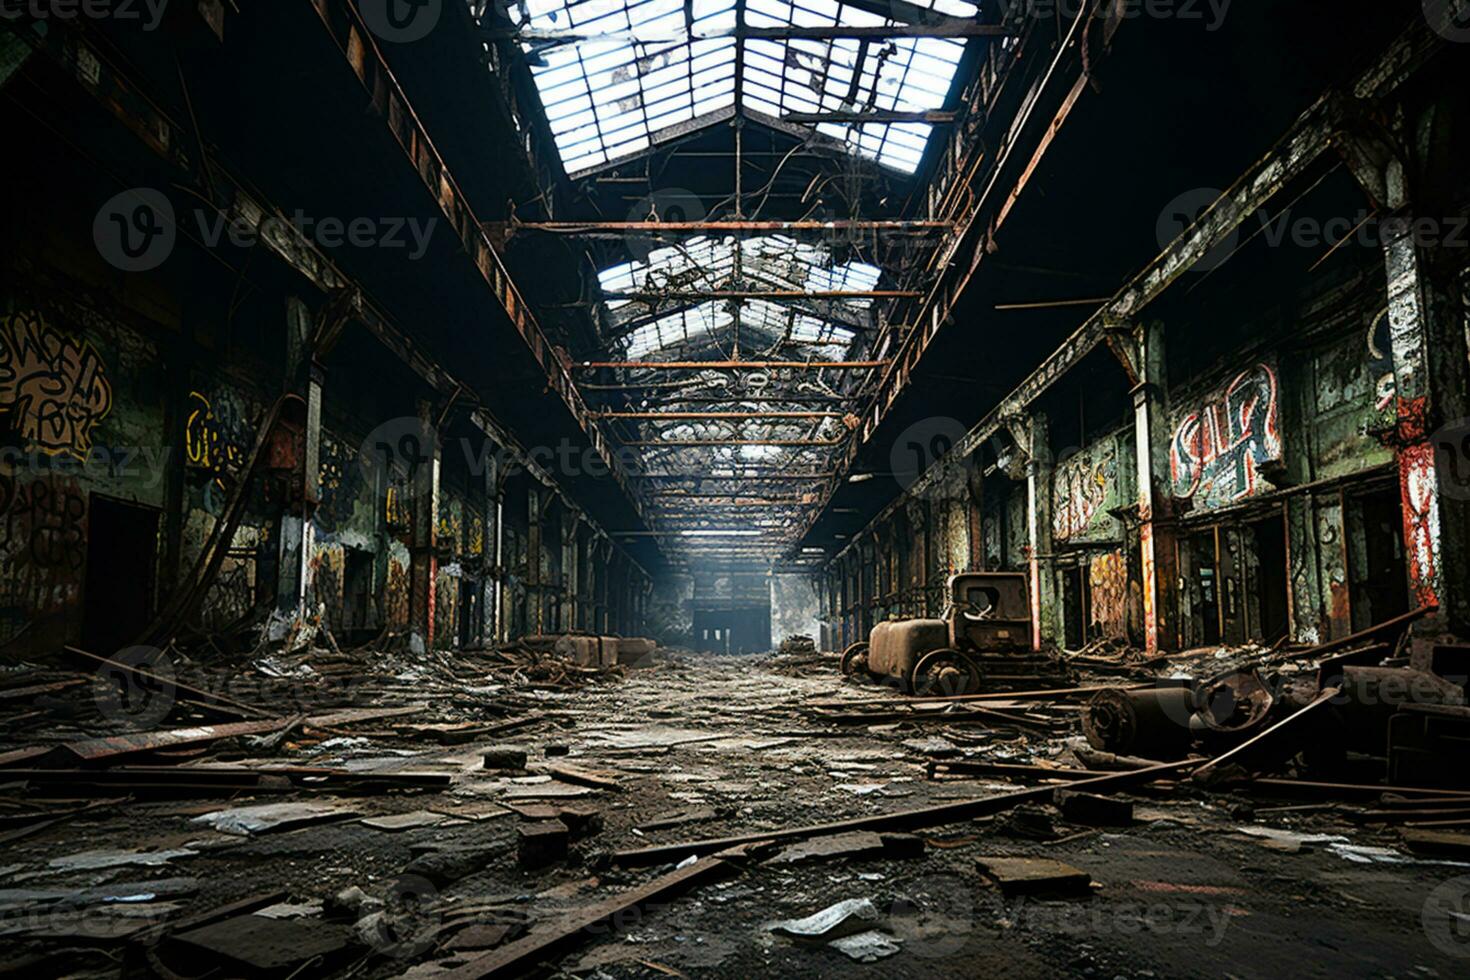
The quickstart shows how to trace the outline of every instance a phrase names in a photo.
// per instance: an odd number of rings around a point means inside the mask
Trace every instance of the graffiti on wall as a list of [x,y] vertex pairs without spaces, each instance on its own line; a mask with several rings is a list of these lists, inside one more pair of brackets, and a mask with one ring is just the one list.
[[1193,501],[1198,508],[1207,509],[1226,505],[1257,493],[1261,468],[1283,458],[1279,426],[1279,398],[1276,372],[1263,362],[1240,373],[1200,403],[1177,418],[1172,433],[1170,449],[1170,471],[1174,497]]
[[409,588],[406,564],[397,557],[389,558],[384,596],[385,616],[390,629],[400,630],[407,627],[409,616]]
[[187,464],[208,474],[204,497],[206,511],[216,514],[224,507],[239,470],[243,464],[246,450],[245,445],[250,427],[236,398],[225,390],[211,398],[198,391],[191,391],[186,412],[185,453]]
[[21,312],[0,318],[0,416],[33,448],[49,455],[69,455],[85,460],[92,447],[93,430],[111,412],[112,392],[103,361],[90,343],[71,338],[47,325],[39,312]]
[[1053,483],[1053,534],[1059,540],[1069,540],[1112,531],[1110,524],[1104,523],[1109,508],[1117,505],[1117,448],[1110,440],[1103,445],[1075,455],[1056,466]]
[[324,432],[321,439],[319,462],[319,489],[320,499],[315,514],[318,524],[328,532],[343,528],[353,519],[357,503],[362,493],[365,478],[362,467],[358,465],[356,456],[344,443]]
[[1381,412],[1388,411],[1393,404],[1396,392],[1396,384],[1393,370],[1391,341],[1388,309],[1386,304],[1370,323],[1366,339],[1369,369],[1374,385],[1374,410]]
[[1440,530],[1434,451],[1432,444],[1424,443],[1403,449],[1399,455],[1400,492],[1404,510],[1404,537],[1410,586],[1419,605],[1437,604],[1439,595],[1437,554]]
[[1091,623],[1100,630],[1102,636],[1109,638],[1124,638],[1127,634],[1126,614],[1128,594],[1128,579],[1126,562],[1121,551],[1112,551],[1092,557],[1089,566],[1089,581],[1091,601]]
[[85,563],[87,508],[86,498],[74,480],[45,476],[26,483],[17,482],[11,474],[0,473],[0,566],[7,570],[0,578],[0,608],[24,611],[27,617],[57,612],[75,602],[80,596],[81,573]]

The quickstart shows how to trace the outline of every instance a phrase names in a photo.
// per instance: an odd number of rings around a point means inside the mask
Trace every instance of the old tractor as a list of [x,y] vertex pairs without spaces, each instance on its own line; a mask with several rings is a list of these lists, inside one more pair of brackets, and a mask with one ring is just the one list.
[[1031,615],[1026,574],[1011,572],[965,572],[949,577],[946,608],[940,618],[881,622],[871,630],[868,641],[855,643],[842,653],[841,670],[847,676],[864,676],[895,683],[921,696],[942,696],[977,693],[984,688],[1054,678],[1065,679],[1065,672],[1055,659],[1033,652]]

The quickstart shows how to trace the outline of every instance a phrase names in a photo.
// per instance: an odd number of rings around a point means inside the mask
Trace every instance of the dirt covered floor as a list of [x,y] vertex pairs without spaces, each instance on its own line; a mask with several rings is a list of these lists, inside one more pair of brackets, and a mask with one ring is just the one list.
[[[539,973],[576,977],[933,976],[1243,977],[1308,976],[1463,976],[1470,967],[1470,859],[1411,852],[1395,830],[1362,819],[1365,804],[1208,790],[1175,780],[1111,795],[1132,804],[1131,817],[1034,803],[981,819],[781,841],[695,862],[692,848],[650,861],[628,853],[656,845],[766,833],[965,800],[1046,784],[1034,778],[935,774],[935,763],[987,762],[1076,767],[1067,708],[1031,712],[1017,725],[904,718],[857,724],[830,704],[895,698],[880,688],[843,681],[831,656],[711,657],[659,652],[638,666],[566,684],[564,678],[476,670],[467,658],[450,675],[390,666],[350,692],[352,710],[378,717],[299,718],[295,726],[131,757],[106,780],[85,764],[47,778],[45,755],[12,761],[4,808],[0,925],[7,972],[88,976],[515,976]],[[210,784],[245,770],[283,772],[244,789]],[[633,904],[635,889],[693,872],[693,880]],[[489,970],[528,936],[560,939]],[[614,913],[589,923],[576,916],[603,903]],[[267,671],[290,677],[302,664],[272,661]],[[78,683],[69,689],[80,712],[90,686]]]

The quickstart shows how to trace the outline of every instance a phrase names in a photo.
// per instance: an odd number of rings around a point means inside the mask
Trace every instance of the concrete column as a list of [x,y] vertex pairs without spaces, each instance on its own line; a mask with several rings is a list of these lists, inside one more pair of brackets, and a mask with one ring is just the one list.
[[1054,573],[1052,567],[1052,528],[1051,483],[1052,471],[1048,421],[1043,413],[1032,413],[1029,418],[1028,432],[1029,436],[1027,471],[1028,562],[1032,611],[1033,650],[1040,650],[1045,642],[1054,640],[1056,633],[1054,623],[1056,610]]
[[287,345],[284,387],[286,391],[300,393],[307,404],[296,472],[293,477],[293,493],[281,518],[280,529],[279,573],[277,583],[277,610],[287,616],[302,617],[314,613],[310,574],[310,563],[314,546],[311,515],[319,496],[319,466],[321,437],[322,373],[312,362],[311,342],[315,321],[305,303],[294,296],[287,299]]
[[1415,213],[1403,165],[1395,158],[1386,165],[1384,186],[1393,216],[1382,221],[1381,230],[1386,271],[1389,327],[1395,385],[1393,428],[1388,438],[1397,459],[1411,602],[1438,605],[1450,631],[1463,635],[1470,631],[1470,478],[1465,471],[1470,459],[1470,399],[1464,312],[1454,296],[1455,284],[1434,282],[1430,269],[1462,267],[1463,256],[1436,254],[1421,230],[1443,228],[1444,220]]
[[409,587],[409,612],[410,646],[416,653],[431,649],[434,641],[437,569],[437,517],[439,508],[440,476],[442,454],[436,430],[432,403],[421,400],[418,412],[421,432],[426,443],[409,476],[412,488],[412,534],[410,550]]
[[1169,425],[1166,392],[1164,325],[1156,321],[1134,329],[1139,380],[1133,390],[1136,475],[1140,547],[1141,582],[1146,650],[1151,653],[1174,648],[1177,629],[1172,610],[1175,575],[1175,550],[1168,463]]
[[579,629],[578,615],[580,592],[580,565],[578,559],[578,540],[582,518],[578,511],[564,508],[562,516],[562,578],[565,587],[562,618],[566,631]]
[[533,482],[527,490],[528,508],[527,545],[527,582],[526,586],[528,609],[526,629],[533,634],[543,634],[546,630],[542,589],[543,571],[541,549],[542,551],[544,509],[542,502],[542,488]]

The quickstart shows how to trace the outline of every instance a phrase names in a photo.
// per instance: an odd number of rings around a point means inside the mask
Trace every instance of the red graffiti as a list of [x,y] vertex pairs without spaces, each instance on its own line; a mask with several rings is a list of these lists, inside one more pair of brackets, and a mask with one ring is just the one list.
[[1170,469],[1174,496],[1185,500],[1198,496],[1206,503],[1221,504],[1251,495],[1255,491],[1260,465],[1281,459],[1277,379],[1270,367],[1263,363],[1241,373],[1197,411],[1185,415],[1176,426],[1170,450]]
[[1438,572],[1439,564],[1440,527],[1433,446],[1425,442],[1402,450],[1398,457],[1401,496],[1404,518],[1404,537],[1410,587],[1420,605],[1439,604]]

